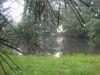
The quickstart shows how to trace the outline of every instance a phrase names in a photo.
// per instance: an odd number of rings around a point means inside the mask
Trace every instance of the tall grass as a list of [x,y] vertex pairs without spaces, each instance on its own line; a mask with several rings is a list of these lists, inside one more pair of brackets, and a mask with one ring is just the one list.
[[[78,55],[73,55],[61,56],[60,58],[56,58],[52,56],[36,56],[38,55],[34,56],[11,56],[14,61],[19,65],[22,70],[22,72],[18,71],[15,67],[14,69],[16,72],[15,71],[14,75],[100,75],[100,55],[90,56],[92,55],[88,55],[76,54]],[[12,73],[6,65],[6,70],[8,73],[8,75],[13,75],[13,72]],[[0,75],[4,75],[1,69],[0,67]]]

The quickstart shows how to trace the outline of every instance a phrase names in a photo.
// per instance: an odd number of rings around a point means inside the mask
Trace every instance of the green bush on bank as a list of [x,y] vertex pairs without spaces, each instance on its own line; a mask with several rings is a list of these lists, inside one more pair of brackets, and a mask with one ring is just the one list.
[[100,19],[91,19],[91,21],[87,23],[86,27],[87,25],[86,29],[87,28],[89,38],[92,39],[97,40],[98,37],[100,37]]

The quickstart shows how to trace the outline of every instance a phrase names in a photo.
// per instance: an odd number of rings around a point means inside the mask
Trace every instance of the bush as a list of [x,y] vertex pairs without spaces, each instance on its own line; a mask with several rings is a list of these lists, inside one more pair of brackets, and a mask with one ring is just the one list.
[[91,21],[87,23],[86,28],[88,32],[88,37],[97,43],[100,44],[100,19],[91,19]]
[[0,53],[10,54],[11,55],[15,53],[9,48],[5,47],[3,48],[1,48]]

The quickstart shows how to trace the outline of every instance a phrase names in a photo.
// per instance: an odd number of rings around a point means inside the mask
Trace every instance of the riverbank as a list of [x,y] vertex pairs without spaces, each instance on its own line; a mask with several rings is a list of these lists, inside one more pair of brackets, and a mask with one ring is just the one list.
[[[38,56],[40,55],[34,56],[11,56],[11,57],[17,64],[18,65],[19,65],[22,70],[22,72],[16,70],[18,69],[14,68],[16,69],[13,69],[17,71],[14,75],[100,75],[100,55],[93,55],[95,56],[88,55],[77,54],[73,55],[61,56],[62,57],[58,58],[51,56]],[[6,66],[6,70],[8,73],[8,75],[12,75],[14,74],[9,74],[13,72],[8,69],[7,70],[7,66]],[[3,75],[3,72],[2,72],[0,67],[0,73],[1,73],[0,75]]]

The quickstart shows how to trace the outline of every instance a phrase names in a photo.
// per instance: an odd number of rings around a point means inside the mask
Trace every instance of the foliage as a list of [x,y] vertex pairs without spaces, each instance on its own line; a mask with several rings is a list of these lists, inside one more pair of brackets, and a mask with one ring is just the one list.
[[10,54],[10,55],[14,54],[11,49],[7,48],[9,47],[3,47],[5,48],[1,48],[0,53]]
[[88,33],[88,38],[92,40],[93,41],[94,41],[96,49],[97,48],[99,48],[100,44],[100,19],[91,19],[91,21],[89,21],[86,25],[86,30]]
[[73,13],[71,9],[69,8],[71,7],[67,7],[67,10],[66,8],[62,10],[62,14],[64,14],[63,16],[63,20],[62,18],[61,23],[63,24],[65,31],[66,29],[65,35],[68,37],[81,38],[87,38],[87,33],[85,29],[85,25],[84,27],[85,23],[86,23],[88,22],[92,15],[93,14],[89,12],[91,11],[88,11],[86,7],[80,5],[80,7],[82,11],[79,13],[83,13],[81,15],[83,18],[85,22],[84,24],[81,25],[76,16],[75,13]]
[[86,30],[87,28],[89,38],[93,40],[99,45],[100,43],[100,19],[91,19],[91,21],[87,23]]
[[18,42],[19,44],[19,49],[20,47],[22,51],[27,54],[30,54],[34,53],[38,50],[40,50],[39,41],[39,36],[37,31],[35,27],[35,26],[34,22],[32,25],[32,22],[27,18],[29,17],[24,17],[22,20],[22,22],[18,23],[18,25],[16,29],[17,33],[18,33],[17,36],[20,34],[20,38],[19,36],[20,41]]

